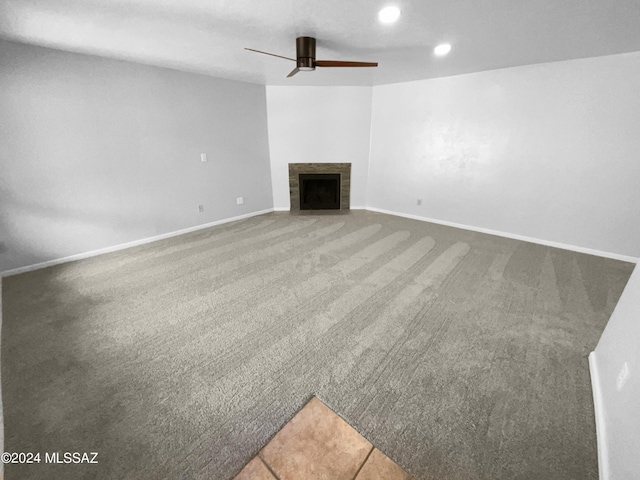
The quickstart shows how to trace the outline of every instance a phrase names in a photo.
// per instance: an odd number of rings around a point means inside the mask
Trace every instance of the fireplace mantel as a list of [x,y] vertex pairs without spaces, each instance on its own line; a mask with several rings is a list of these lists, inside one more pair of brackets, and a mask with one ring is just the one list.
[[299,174],[340,174],[341,178],[340,197],[340,210],[346,210],[350,209],[350,183],[351,163],[289,163],[290,206],[290,211],[300,210],[300,193]]

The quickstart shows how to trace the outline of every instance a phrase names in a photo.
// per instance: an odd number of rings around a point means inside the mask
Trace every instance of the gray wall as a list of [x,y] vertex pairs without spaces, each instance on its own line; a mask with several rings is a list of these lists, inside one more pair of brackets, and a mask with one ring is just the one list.
[[[0,272],[6,270],[109,247],[228,218],[272,208],[265,87],[137,64],[0,41],[0,242],[4,242],[8,251],[0,255]],[[200,153],[207,153],[209,162],[201,163]],[[236,205],[237,196],[244,196],[244,205]],[[198,204],[204,205],[204,213],[198,213]]]
[[366,206],[623,256],[640,257],[640,57],[637,53],[504,69],[452,77],[373,87],[372,138]]

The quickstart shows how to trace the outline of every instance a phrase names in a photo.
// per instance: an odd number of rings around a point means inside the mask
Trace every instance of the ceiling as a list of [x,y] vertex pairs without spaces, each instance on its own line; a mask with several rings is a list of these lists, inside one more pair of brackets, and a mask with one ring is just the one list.
[[[0,37],[59,49],[139,62],[237,80],[270,85],[375,85],[460,74],[507,67],[636,51],[640,51],[640,0],[261,0],[1,0],[0,5]],[[317,37],[317,59],[379,61],[379,68],[319,68],[313,72],[303,72],[289,79],[285,78],[295,65],[290,61],[246,51],[247,47],[295,58],[295,38],[302,35]],[[388,5],[397,5],[403,14],[394,25],[382,25],[377,18],[378,9]],[[448,57],[438,58],[433,55],[433,46],[447,41],[454,47]]]

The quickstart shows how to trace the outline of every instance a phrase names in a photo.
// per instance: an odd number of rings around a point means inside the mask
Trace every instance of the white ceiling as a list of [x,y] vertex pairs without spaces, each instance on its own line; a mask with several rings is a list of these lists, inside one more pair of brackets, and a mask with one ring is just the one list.
[[[271,85],[375,85],[473,72],[506,67],[636,51],[640,51],[640,0],[261,0],[0,0],[0,36],[11,40],[207,74],[219,77]],[[295,38],[302,35],[317,37],[317,59],[379,61],[379,68],[319,68],[313,72],[303,72],[290,79],[284,78],[295,65],[290,61],[245,51],[247,47],[295,58]],[[395,25],[381,25],[377,19],[377,11],[385,5],[397,5],[403,12]],[[434,58],[432,50],[435,45],[445,41],[454,45],[450,56]]]

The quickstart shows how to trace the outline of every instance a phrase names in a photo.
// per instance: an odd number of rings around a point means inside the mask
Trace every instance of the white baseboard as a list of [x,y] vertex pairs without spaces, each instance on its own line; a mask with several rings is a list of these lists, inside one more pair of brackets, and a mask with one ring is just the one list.
[[[368,208],[364,206],[350,206],[349,209],[354,210],[365,210]],[[286,207],[278,207],[274,208],[274,210],[279,212],[281,211],[285,211],[289,212],[290,210],[290,208]]]
[[599,480],[609,480],[608,450],[606,440],[606,431],[602,398],[599,375],[597,365],[597,359],[595,351],[592,351],[589,356],[589,366],[593,396],[595,415],[599,475]]
[[[267,209],[184,229],[102,249],[82,253],[0,272],[0,277],[6,277],[65,263],[95,256],[120,250],[180,235],[222,224],[231,222],[275,211],[289,211],[289,208],[278,208]],[[351,210],[366,210],[418,220],[483,233],[564,249],[633,263],[639,263],[640,259],[633,257],[606,252],[549,241],[482,228],[397,212],[372,207],[352,206]]]
[[447,226],[499,236],[512,239],[568,250],[633,263],[640,263],[640,258],[607,252],[550,241],[514,234],[488,229],[461,224],[408,214],[370,207],[365,208],[371,211],[403,217]]
[[92,257],[125,249],[165,239],[184,234],[251,217],[271,212],[275,209],[267,209],[230,218],[224,219],[179,230],[122,244],[97,250],[82,253],[43,262],[0,272],[0,277],[6,277],[65,263]]

